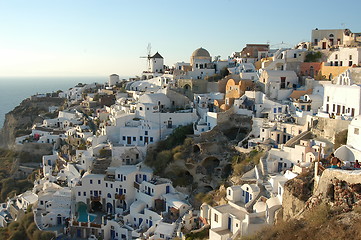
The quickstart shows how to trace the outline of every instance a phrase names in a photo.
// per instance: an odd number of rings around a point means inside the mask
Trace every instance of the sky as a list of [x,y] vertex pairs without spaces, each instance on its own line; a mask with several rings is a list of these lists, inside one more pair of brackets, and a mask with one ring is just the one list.
[[150,42],[152,54],[159,52],[163,57],[166,65],[171,66],[176,62],[183,61],[188,62],[193,51],[200,47],[207,49],[212,56],[220,56],[225,59],[236,51],[240,51],[248,43],[269,43],[272,48],[291,47],[301,41],[309,41],[312,29],[331,29],[348,28],[354,32],[361,32],[361,22],[358,18],[361,0],[350,0],[346,2],[330,0],[326,2],[310,0],[299,1],[281,0],[266,1],[220,0],[184,0],[180,1],[166,0],[141,0],[135,1],[123,0],[0,0],[0,77],[49,76],[106,76],[115,73],[121,76],[136,76],[146,69],[146,60],[139,56],[147,56],[147,46]]

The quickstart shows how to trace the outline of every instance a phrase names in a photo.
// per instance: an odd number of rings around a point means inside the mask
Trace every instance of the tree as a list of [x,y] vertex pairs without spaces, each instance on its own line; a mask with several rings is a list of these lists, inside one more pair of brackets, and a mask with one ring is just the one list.
[[231,73],[229,72],[227,67],[225,67],[221,69],[220,72],[221,77],[223,78],[229,75]]

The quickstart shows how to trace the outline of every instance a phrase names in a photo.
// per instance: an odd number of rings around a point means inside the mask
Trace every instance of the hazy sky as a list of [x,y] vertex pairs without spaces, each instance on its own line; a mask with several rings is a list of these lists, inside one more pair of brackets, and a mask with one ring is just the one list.
[[[193,51],[199,47],[206,48],[212,56],[220,55],[223,60],[234,51],[239,51],[248,43],[269,43],[273,47],[292,46],[301,41],[309,41],[311,30],[315,28],[324,29],[347,28],[354,32],[361,32],[361,23],[359,16],[361,0],[341,1],[323,1],[309,0],[301,1],[279,0],[255,1],[233,0],[166,0],[160,1],[152,0],[96,0],[0,0],[0,76],[105,76],[115,73],[124,76],[139,75],[146,67],[146,60],[138,57],[147,55],[147,45],[151,42],[153,54],[157,51],[164,57],[166,65],[172,65],[178,61],[188,62]],[[280,45],[281,41],[287,44]]]

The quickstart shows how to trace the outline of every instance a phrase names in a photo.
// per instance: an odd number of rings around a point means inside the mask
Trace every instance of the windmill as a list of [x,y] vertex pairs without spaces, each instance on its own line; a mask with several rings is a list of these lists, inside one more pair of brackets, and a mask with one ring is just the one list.
[[139,58],[147,58],[147,66],[148,64],[147,68],[148,67],[147,71],[150,72],[151,70],[151,61],[150,63],[151,55],[151,45],[152,44],[148,43],[147,50],[147,56],[142,56]]

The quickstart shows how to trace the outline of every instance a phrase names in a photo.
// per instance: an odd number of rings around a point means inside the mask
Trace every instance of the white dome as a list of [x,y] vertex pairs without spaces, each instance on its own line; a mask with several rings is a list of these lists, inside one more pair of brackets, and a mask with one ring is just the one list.
[[140,103],[149,103],[153,104],[158,105],[159,102],[162,105],[169,106],[170,104],[170,100],[165,94],[161,93],[152,93],[150,94],[145,94],[140,97],[139,100]]

